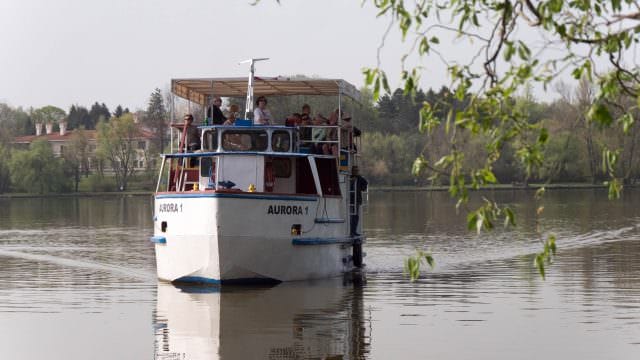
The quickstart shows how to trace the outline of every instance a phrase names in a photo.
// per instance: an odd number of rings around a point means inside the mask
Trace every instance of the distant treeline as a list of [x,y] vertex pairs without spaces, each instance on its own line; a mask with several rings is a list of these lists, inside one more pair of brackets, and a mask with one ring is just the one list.
[[[589,120],[586,115],[594,100],[594,91],[592,85],[583,80],[575,90],[561,84],[554,89],[559,95],[559,99],[549,103],[537,101],[529,92],[512,100],[519,110],[526,113],[531,124],[539,123],[549,130],[549,141],[544,150],[544,166],[527,180],[525,169],[521,167],[512,148],[506,146],[492,169],[500,183],[552,182],[557,183],[577,182],[599,183],[607,178],[602,163],[604,148],[620,149],[617,173],[622,174],[626,183],[634,183],[640,175],[640,157],[637,150],[640,145],[640,130],[631,122],[626,135],[615,129],[603,129]],[[367,175],[374,185],[424,185],[433,183],[425,176],[416,178],[411,175],[411,167],[416,157],[421,153],[432,165],[452,148],[445,128],[453,129],[454,124],[446,120],[451,117],[455,119],[456,110],[466,106],[466,100],[459,101],[448,88],[443,87],[439,90],[418,91],[415,96],[405,95],[401,89],[395,90],[392,94],[383,96],[374,104],[368,92],[362,93],[370,99],[364,103],[363,119],[356,124],[363,129],[362,161],[363,173]],[[486,151],[480,138],[472,138],[456,143],[457,150],[463,152],[467,164],[480,165]],[[440,127],[429,135],[418,132],[422,102],[428,102],[435,110],[440,122]],[[635,103],[633,99],[615,99],[618,104],[627,102],[630,109]],[[626,109],[610,107],[614,119]],[[437,176],[435,182],[442,185],[448,181],[448,176]]]
[[[13,108],[0,102],[0,121],[4,132],[6,131],[5,137],[10,136],[35,135],[35,123],[40,120],[45,121],[49,119],[39,119],[42,114],[41,110],[43,109],[59,113],[61,117],[66,119],[68,129],[77,129],[82,127],[86,130],[94,130],[100,119],[109,120],[112,116],[119,117],[131,111],[127,108],[124,108],[119,104],[112,113],[104,103],[95,102],[90,108],[78,105],[72,105],[69,109],[68,113],[61,109],[52,106],[48,106],[38,109],[33,109]],[[55,119],[54,124],[54,131],[58,130],[57,123],[59,119]]]
[[[436,91],[432,89],[409,95],[398,89],[374,102],[371,92],[366,89],[361,90],[361,103],[344,100],[343,109],[353,117],[356,126],[363,131],[358,143],[359,163],[362,173],[375,185],[427,185],[433,182],[426,176],[417,178],[410,174],[416,156],[422,155],[432,164],[449,152],[451,146],[447,132],[454,126],[446,119],[455,118],[456,111],[466,105],[466,99],[460,100],[445,86]],[[492,169],[500,183],[523,183],[529,181],[563,183],[570,182],[597,183],[607,178],[602,166],[603,148],[620,148],[618,170],[626,183],[635,182],[640,175],[640,157],[636,155],[636,146],[640,146],[640,131],[631,121],[626,134],[610,129],[603,129],[588,120],[585,114],[594,102],[592,85],[583,80],[575,90],[561,84],[555,88],[560,98],[550,103],[537,101],[529,92],[513,99],[519,110],[526,113],[531,124],[540,124],[549,130],[549,140],[544,150],[545,163],[540,170],[527,179],[514,150],[508,147],[504,148]],[[45,117],[64,117],[70,129],[96,129],[99,122],[129,113],[129,109],[118,106],[111,112],[104,103],[95,102],[90,108],[73,104],[67,112],[51,106],[38,109],[13,108],[5,104],[0,105],[0,192],[9,191],[10,176],[7,164],[11,154],[11,141],[15,136],[35,134],[35,123]],[[276,119],[284,119],[288,114],[301,111],[302,104],[311,104],[312,114],[320,113],[327,115],[338,105],[334,98],[294,96],[269,99],[269,106]],[[161,91],[157,88],[151,95],[147,109],[136,113],[156,137],[154,148],[156,152],[166,147],[166,128],[169,120]],[[456,142],[456,149],[464,153],[466,163],[476,165],[484,159],[485,150],[481,138],[476,137]],[[440,126],[429,135],[419,132],[420,110],[425,102],[429,103],[440,120]],[[244,106],[244,99],[227,99],[225,107],[232,103]],[[434,177],[436,184],[446,184],[447,176]],[[614,116],[625,109],[610,108]],[[626,99],[616,99],[616,103],[625,103]],[[629,98],[629,108],[635,103]]]

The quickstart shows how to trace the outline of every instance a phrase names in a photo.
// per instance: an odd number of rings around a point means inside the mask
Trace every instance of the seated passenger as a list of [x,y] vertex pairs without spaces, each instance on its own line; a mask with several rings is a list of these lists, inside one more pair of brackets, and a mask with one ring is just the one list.
[[223,125],[226,125],[231,126],[235,125],[235,120],[236,120],[239,109],[238,105],[234,104],[232,104],[229,109],[229,112],[227,120],[225,121]]
[[254,111],[254,125],[270,125],[274,122],[270,111],[266,108],[267,104],[267,100],[264,96],[260,96],[256,101],[256,108]]

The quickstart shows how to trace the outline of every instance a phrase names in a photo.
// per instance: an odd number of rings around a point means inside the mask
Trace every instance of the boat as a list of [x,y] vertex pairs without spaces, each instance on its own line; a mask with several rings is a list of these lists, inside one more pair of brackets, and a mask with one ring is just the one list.
[[267,97],[297,95],[335,96],[339,110],[344,97],[359,100],[359,93],[354,86],[343,80],[310,78],[256,77],[253,60],[248,78],[209,78],[173,79],[171,85],[173,94],[205,108],[217,97],[247,97],[245,119],[236,120],[234,125],[201,125],[197,127],[201,145],[198,151],[190,151],[185,143],[187,124],[172,124],[172,149],[163,155],[154,201],[154,233],[150,240],[154,243],[158,279],[171,282],[190,282],[216,284],[258,282],[279,282],[334,277],[364,266],[362,246],[366,239],[362,231],[362,221],[352,224],[353,217],[362,214],[362,208],[366,203],[366,193],[361,195],[353,169],[358,166],[359,153],[352,127],[336,124],[337,139],[322,141],[340,152],[317,154],[309,150],[309,140],[301,137],[302,126],[255,125],[251,119],[254,94]]

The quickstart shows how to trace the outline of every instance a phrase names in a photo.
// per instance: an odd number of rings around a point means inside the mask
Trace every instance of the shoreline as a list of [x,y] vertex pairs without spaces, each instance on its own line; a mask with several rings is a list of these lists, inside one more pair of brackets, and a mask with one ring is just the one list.
[[[594,189],[606,189],[606,186],[602,184],[563,183],[557,184],[536,184],[534,183],[527,186],[508,184],[501,184],[484,186],[478,190],[468,189],[471,191],[484,191],[488,190],[495,191],[534,191],[543,187],[547,190],[571,190]],[[408,192],[439,191],[448,191],[449,187],[445,185],[438,186],[424,186],[420,187],[416,186],[370,186],[368,190],[372,191],[387,192],[391,191]],[[625,187],[635,188],[638,185],[625,185]]]
[[[153,196],[154,191],[141,191],[137,191],[111,192],[90,192],[56,193],[40,194],[32,193],[8,193],[0,194],[0,199],[7,198],[44,198],[67,197],[118,197],[141,196]],[[595,189],[606,189],[606,186],[601,184],[590,184],[570,183],[568,184],[531,184],[526,187],[521,185],[503,184],[487,186],[477,190],[469,189],[472,191],[484,191],[488,190],[495,191],[534,191],[544,187],[548,190],[572,190]],[[420,187],[408,186],[370,186],[368,191],[375,192],[424,192],[433,191],[437,192],[448,191],[448,186],[424,186]],[[639,185],[625,185],[626,188],[634,188]]]
[[63,193],[49,193],[45,194],[27,193],[8,193],[0,194],[0,199],[7,198],[45,198],[68,197],[120,197],[143,196],[152,196],[154,192],[150,191],[129,191],[117,192],[85,192]]

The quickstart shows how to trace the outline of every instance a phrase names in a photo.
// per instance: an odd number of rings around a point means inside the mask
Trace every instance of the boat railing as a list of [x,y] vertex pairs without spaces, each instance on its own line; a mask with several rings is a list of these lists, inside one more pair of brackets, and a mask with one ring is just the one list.
[[340,147],[340,126],[334,125],[298,125],[297,128],[298,132],[297,147],[301,152],[318,153],[323,153],[326,155],[338,156],[338,150]]
[[[336,158],[341,173],[349,173],[352,167],[358,165],[361,148],[361,139],[358,135],[354,135],[354,128],[350,124],[334,125],[323,124],[321,125],[299,125],[290,127],[253,125],[249,126],[238,126],[227,128],[223,126],[215,127],[224,133],[229,130],[234,131],[240,130],[247,131],[265,132],[269,137],[267,144],[273,145],[273,137],[276,132],[287,128],[291,134],[290,140],[293,144],[290,150],[297,152],[332,157]],[[176,139],[180,140],[179,152],[189,152],[184,146],[184,127],[177,124],[172,124],[171,128],[182,132],[179,137],[172,136],[172,140]],[[209,149],[204,133],[211,130],[207,128],[200,128],[202,145],[205,149]],[[176,168],[174,178],[182,182],[181,178],[184,174],[179,174]],[[172,142],[171,151],[175,150]],[[218,141],[224,141],[221,136]]]
[[298,125],[298,138],[297,145],[300,152],[320,153],[338,158],[341,172],[348,172],[352,166],[358,165],[359,154],[357,150],[361,148],[361,141],[359,136],[354,136],[354,128],[350,125]]

